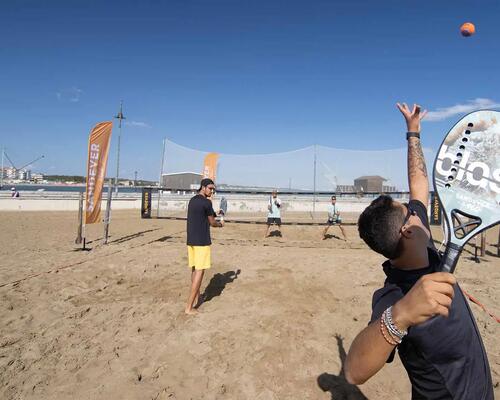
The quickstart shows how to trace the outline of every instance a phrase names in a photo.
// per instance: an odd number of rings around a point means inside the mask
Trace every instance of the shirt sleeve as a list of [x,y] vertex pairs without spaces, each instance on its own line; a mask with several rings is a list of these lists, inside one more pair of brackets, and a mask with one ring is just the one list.
[[212,203],[211,201],[207,200],[204,207],[204,211],[206,216],[214,216],[215,218],[216,214],[214,210],[213,211]]

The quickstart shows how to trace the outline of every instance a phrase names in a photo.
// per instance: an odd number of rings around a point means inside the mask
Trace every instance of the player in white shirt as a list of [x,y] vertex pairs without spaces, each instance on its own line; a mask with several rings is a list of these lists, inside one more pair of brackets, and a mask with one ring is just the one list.
[[267,228],[265,236],[266,238],[270,236],[271,225],[277,225],[278,229],[279,235],[282,236],[281,229],[281,205],[282,205],[281,201],[277,196],[277,191],[273,189],[272,195],[269,200],[268,210],[267,223]]
[[347,237],[345,232],[343,226],[341,225],[342,221],[338,207],[336,204],[336,196],[331,196],[331,203],[328,207],[328,219],[327,224],[323,231],[323,240],[327,239],[326,238],[327,232],[330,227],[337,224],[341,231],[345,241],[347,241]]

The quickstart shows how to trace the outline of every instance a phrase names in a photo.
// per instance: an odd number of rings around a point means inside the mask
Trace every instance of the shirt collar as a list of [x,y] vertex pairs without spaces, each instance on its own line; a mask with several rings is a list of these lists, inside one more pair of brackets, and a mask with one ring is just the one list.
[[389,260],[385,261],[382,265],[387,278],[385,283],[402,284],[408,284],[412,285],[422,276],[431,273],[436,272],[439,266],[440,262],[440,257],[438,253],[433,249],[427,248],[428,253],[429,257],[429,266],[413,270],[403,270],[396,268],[392,266]]

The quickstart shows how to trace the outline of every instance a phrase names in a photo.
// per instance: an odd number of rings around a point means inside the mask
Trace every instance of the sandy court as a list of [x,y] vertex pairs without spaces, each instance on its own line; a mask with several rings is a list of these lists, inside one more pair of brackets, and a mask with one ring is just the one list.
[[[321,227],[283,227],[284,236],[263,240],[265,226],[229,224],[222,230],[213,230],[213,266],[203,281],[206,299],[197,316],[187,316],[182,312],[188,292],[189,272],[186,266],[185,221],[141,220],[136,211],[113,213],[110,244],[102,245],[102,224],[87,227],[90,251],[75,251],[76,214],[71,212],[0,213],[0,380],[0,399],[310,399],[408,399],[410,385],[399,360],[387,366],[369,382],[357,388],[348,386],[341,376],[342,362],[354,336],[369,322],[371,293],[383,283],[382,258],[369,250],[358,238],[355,225],[347,227],[348,244],[334,237],[321,241]],[[470,259],[472,248],[468,246],[457,269],[457,276],[463,288],[478,299],[493,313],[500,315],[500,259],[496,257],[497,228],[488,233],[487,255],[479,265]],[[477,306],[472,304],[489,357],[496,397],[500,397],[500,326]],[[340,237],[340,231],[335,227],[328,233]]]

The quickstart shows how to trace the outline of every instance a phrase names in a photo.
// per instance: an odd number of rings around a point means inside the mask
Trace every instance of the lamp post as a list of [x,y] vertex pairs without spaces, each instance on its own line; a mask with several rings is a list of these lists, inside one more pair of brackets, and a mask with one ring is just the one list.
[[120,154],[121,135],[122,129],[122,119],[126,119],[123,114],[122,110],[123,106],[123,99],[120,103],[120,109],[118,114],[113,117],[119,120],[119,132],[118,136],[117,155],[117,164],[116,168],[115,187],[115,193],[117,196],[118,192],[119,168]]

